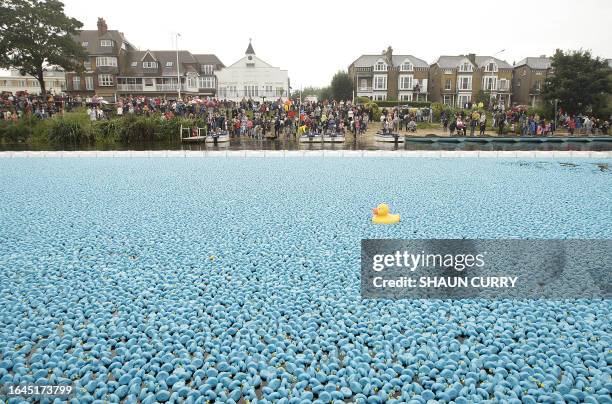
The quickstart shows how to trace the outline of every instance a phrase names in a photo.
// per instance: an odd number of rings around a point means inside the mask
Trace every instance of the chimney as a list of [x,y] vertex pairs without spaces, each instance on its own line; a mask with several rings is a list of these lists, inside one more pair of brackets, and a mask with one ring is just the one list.
[[98,34],[100,35],[104,35],[107,31],[107,25],[105,21],[102,17],[98,17],[97,24]]
[[476,64],[475,60],[475,56],[477,56],[473,53],[469,53],[467,56],[470,61],[474,64]]
[[540,55],[540,58],[546,58],[546,55]]

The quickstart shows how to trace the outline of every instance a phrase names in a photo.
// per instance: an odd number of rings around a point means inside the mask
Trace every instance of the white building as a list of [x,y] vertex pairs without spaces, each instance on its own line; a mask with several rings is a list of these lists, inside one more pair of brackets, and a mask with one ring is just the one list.
[[272,66],[255,55],[251,42],[250,41],[244,57],[231,65],[222,69],[216,73],[218,86],[217,89],[217,98],[235,101],[239,101],[243,99],[265,100],[274,100],[279,98],[286,99],[289,95],[289,84],[288,71]]
[[[12,69],[9,71],[4,71],[0,70],[0,92],[9,92],[14,94],[20,91],[26,91],[30,94],[36,94],[40,93],[40,85],[38,81],[35,77],[27,75],[22,76],[17,69]],[[65,89],[66,82],[65,79],[65,73],[62,71],[46,71],[44,74],[44,78],[46,90],[54,94],[61,94]]]

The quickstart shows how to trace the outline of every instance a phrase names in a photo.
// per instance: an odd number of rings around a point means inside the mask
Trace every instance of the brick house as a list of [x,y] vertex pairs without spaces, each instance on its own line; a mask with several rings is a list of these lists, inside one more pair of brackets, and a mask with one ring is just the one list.
[[107,25],[104,19],[98,17],[97,30],[81,30],[74,39],[83,46],[88,54],[88,58],[84,63],[84,69],[82,73],[66,72],[66,92],[72,95],[80,95],[89,98],[95,94],[109,100],[114,100],[116,95],[116,79],[121,65],[127,53],[135,49],[133,45],[127,41],[122,33],[116,30],[108,30]]
[[[153,95],[174,96],[178,95],[179,84],[179,76],[181,93],[185,95],[212,96],[216,95],[216,81],[215,72],[224,66],[215,55],[201,54],[194,55],[185,50],[154,50],[138,51],[134,50],[127,53],[124,62],[120,68],[120,73],[117,78],[117,93],[123,95],[137,95],[146,94]],[[177,70],[177,56],[178,58],[178,73]]]
[[539,57],[528,57],[520,61],[514,65],[513,82],[512,80],[513,105],[525,105],[534,106],[542,102],[541,92],[547,78],[551,73],[551,59],[543,55]]
[[447,56],[440,56],[430,67],[429,75],[430,81],[430,100],[452,106],[462,107],[466,104],[475,101],[480,90],[488,92],[493,102],[507,106],[511,106],[511,88],[513,67],[505,61],[491,56],[478,56],[474,54]]
[[348,67],[348,73],[353,82],[355,96],[360,97],[367,97],[374,100],[426,101],[428,100],[429,64],[423,60],[410,55],[393,55],[391,46],[381,55],[362,55]]

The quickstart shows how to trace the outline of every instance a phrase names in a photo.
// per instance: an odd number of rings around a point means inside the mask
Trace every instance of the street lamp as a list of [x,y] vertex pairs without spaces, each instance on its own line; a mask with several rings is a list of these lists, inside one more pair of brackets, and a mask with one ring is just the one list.
[[176,58],[177,71],[178,89],[178,99],[181,99],[181,88],[180,69],[179,60],[178,43],[178,39],[181,35],[177,32],[175,36],[175,40]]

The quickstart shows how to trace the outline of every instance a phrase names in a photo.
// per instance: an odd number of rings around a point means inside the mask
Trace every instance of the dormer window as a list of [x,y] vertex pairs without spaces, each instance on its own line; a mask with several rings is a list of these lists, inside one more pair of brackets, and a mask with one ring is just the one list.
[[133,61],[132,63],[131,61],[131,67],[137,67],[137,63],[138,65],[137,61]]
[[404,62],[401,66],[401,71],[412,71],[413,69],[413,65],[409,62]]
[[113,45],[113,41],[111,40],[101,40],[100,42],[100,46],[103,47],[112,47]]
[[471,63],[467,62],[465,62],[460,65],[459,66],[459,71],[462,72],[472,72],[472,67]]
[[80,44],[84,47],[87,48],[89,43],[87,42],[89,41],[84,41]]
[[376,71],[387,71],[387,67],[385,63],[382,61],[378,61],[375,66],[374,69]]
[[172,67],[173,66],[173,62],[171,61],[167,61],[165,66],[168,68],[168,67]]
[[157,62],[143,62],[143,68],[157,68]]
[[488,72],[495,72],[498,70],[497,67],[496,63],[492,62],[489,62],[485,67],[485,71]]

